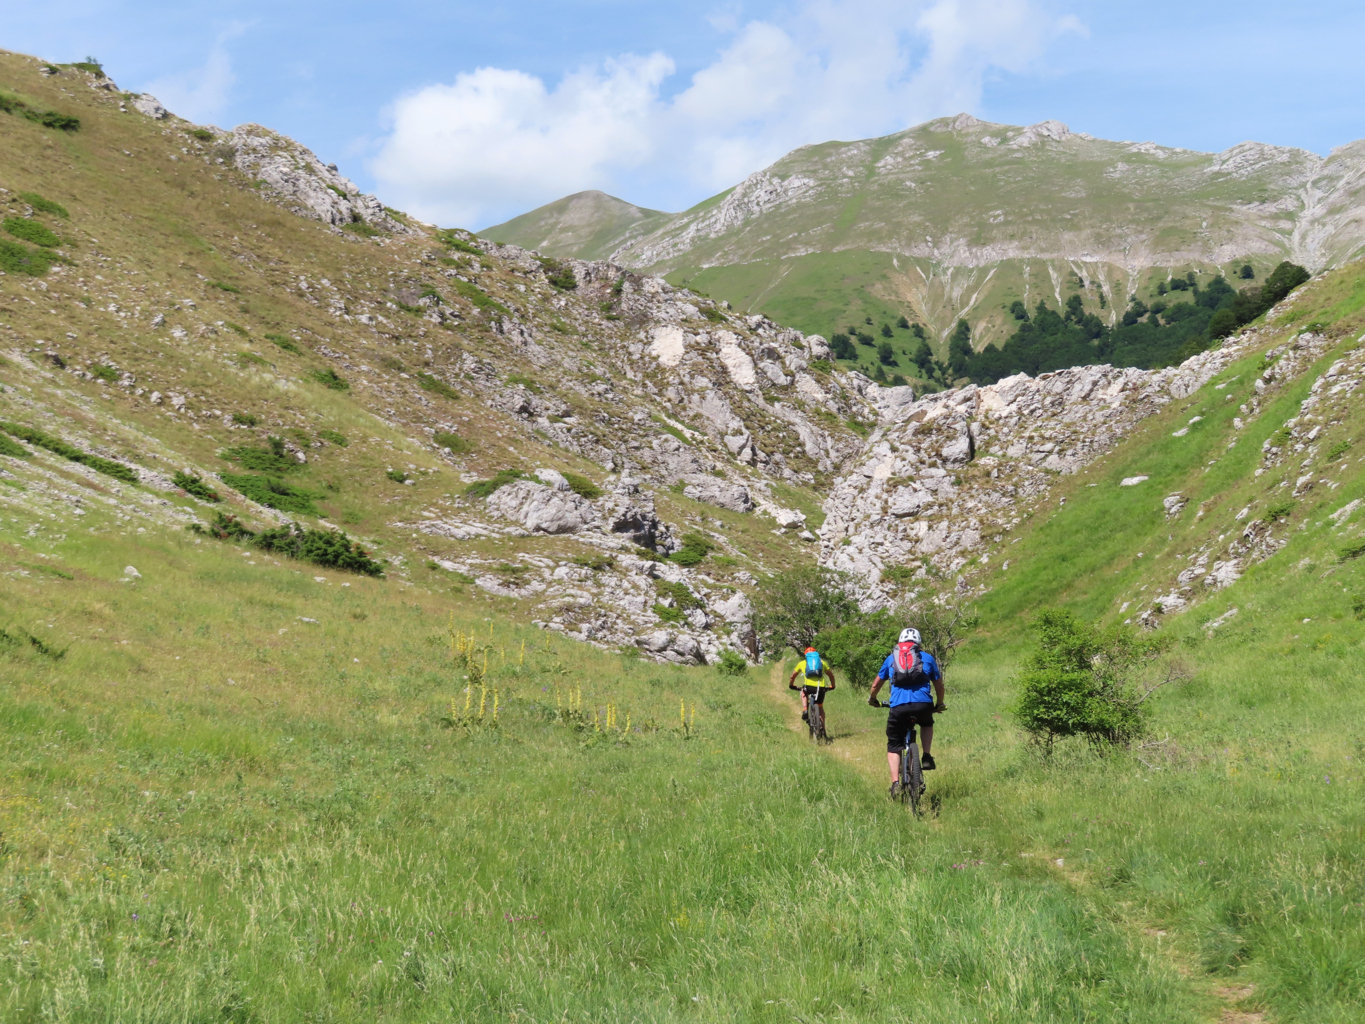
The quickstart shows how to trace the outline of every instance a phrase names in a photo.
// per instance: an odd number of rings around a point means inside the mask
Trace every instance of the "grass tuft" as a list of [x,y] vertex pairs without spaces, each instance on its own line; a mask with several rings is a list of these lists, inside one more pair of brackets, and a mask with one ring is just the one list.
[[71,461],[85,466],[126,483],[134,484],[139,482],[138,474],[129,466],[82,451],[67,443],[30,427],[14,423],[0,422],[0,429],[35,446],[41,447]]
[[307,376],[314,381],[332,390],[345,392],[349,390],[351,385],[346,379],[338,375],[334,369],[329,367],[311,371]]

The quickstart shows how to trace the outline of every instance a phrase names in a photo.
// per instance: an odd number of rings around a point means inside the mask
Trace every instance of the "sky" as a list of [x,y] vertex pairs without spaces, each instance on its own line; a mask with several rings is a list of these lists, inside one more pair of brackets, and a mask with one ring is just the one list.
[[50,0],[7,10],[0,46],[60,62],[96,56],[121,88],[154,93],[174,114],[221,128],[254,121],[296,138],[384,202],[443,226],[486,227],[573,192],[595,187],[644,207],[676,211],[723,191],[800,145],[889,134],[935,117],[966,111],[984,120],[1021,125],[1054,118],[1096,136],[1215,151],[1249,139],[1323,153],[1365,135],[1364,5],[1358,3],[1189,0],[813,0],[648,4],[625,0],[483,2],[415,0],[302,2],[250,0]]

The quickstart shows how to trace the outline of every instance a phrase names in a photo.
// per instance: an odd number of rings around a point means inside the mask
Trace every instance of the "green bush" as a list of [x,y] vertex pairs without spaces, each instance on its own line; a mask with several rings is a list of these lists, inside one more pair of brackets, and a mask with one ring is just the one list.
[[1335,461],[1347,453],[1353,446],[1352,442],[1348,440],[1340,440],[1331,445],[1325,457],[1326,461],[1330,462]]
[[682,537],[683,545],[681,549],[672,553],[670,559],[677,564],[686,567],[693,567],[697,565],[712,551],[716,549],[716,545],[703,534],[696,532],[689,532]]
[[809,365],[810,369],[816,372],[828,374],[832,372],[833,367],[830,361],[825,359],[816,359],[811,361]]
[[1344,562],[1356,559],[1365,553],[1365,541],[1360,541],[1345,546],[1339,550],[1338,557],[1339,562]]
[[656,580],[654,585],[657,593],[662,597],[671,598],[674,607],[678,608],[685,612],[702,607],[704,602],[683,582],[671,582]]
[[423,372],[417,375],[419,386],[424,390],[434,393],[451,400],[457,400],[461,397],[459,391],[430,373]]
[[332,390],[347,392],[350,388],[350,382],[338,375],[332,368],[328,367],[311,371],[308,375],[309,378]]
[[685,621],[685,615],[684,610],[676,606],[670,607],[658,603],[654,603],[652,610],[659,620],[668,624],[680,624]]
[[394,469],[388,469],[385,476],[391,481],[402,484],[406,483],[410,478],[406,472]]
[[507,383],[521,386],[536,395],[542,394],[544,390],[542,386],[534,379],[525,375],[516,373],[507,375],[506,379]]
[[60,245],[60,239],[57,235],[35,220],[19,217],[9,216],[4,219],[3,224],[5,231],[14,236],[37,245],[51,248]]
[[848,685],[856,689],[865,690],[869,688],[884,660],[894,647],[903,626],[902,622],[884,611],[865,616],[858,615],[853,621],[824,629],[815,636],[811,644],[836,671],[842,672]]
[[84,452],[60,440],[35,429],[20,424],[0,422],[0,429],[12,435],[67,459],[127,483],[134,484],[139,482],[138,474],[131,468],[123,464]]
[[914,581],[916,571],[912,566],[898,565],[883,567],[880,576],[881,582],[893,584],[899,586],[908,586]]
[[27,449],[0,433],[0,455],[16,458],[27,458],[30,454]]
[[210,287],[234,294],[240,294],[240,289],[232,284],[220,281],[208,281]]
[[717,670],[721,675],[735,677],[744,676],[748,670],[748,661],[734,649],[726,648],[721,653],[717,662]]
[[433,436],[434,443],[439,447],[449,449],[452,454],[462,454],[473,449],[473,444],[452,431],[437,431]]
[[343,226],[343,229],[366,238],[376,237],[382,234],[381,231],[363,220],[357,220]]
[[182,470],[174,474],[172,480],[175,485],[189,494],[202,500],[216,503],[222,501],[221,496],[208,485],[202,478],[195,474],[189,474]]
[[579,285],[572,268],[555,259],[547,257],[536,257],[546,274],[547,281],[555,288],[562,291],[574,290]]
[[1286,499],[1269,505],[1262,517],[1264,522],[1274,524],[1277,520],[1289,516],[1297,506],[1298,502],[1292,499]]
[[257,426],[258,419],[255,415],[246,413],[234,412],[231,416],[232,420],[235,424],[251,427]]
[[526,473],[516,469],[505,469],[500,471],[491,479],[472,482],[464,488],[464,494],[471,497],[482,498],[487,498],[498,489],[519,479],[526,478]]
[[318,437],[331,444],[338,447],[347,447],[349,443],[348,439],[338,431],[330,429],[318,430]]
[[0,239],[0,271],[37,277],[45,275],[57,259],[55,255],[42,250],[33,250],[8,240]]
[[234,514],[217,511],[211,523],[206,527],[198,523],[191,524],[188,528],[193,533],[210,536],[222,540],[249,540],[255,537],[255,533],[246,527]]
[[470,243],[451,230],[437,231],[437,238],[449,248],[466,254],[478,256],[484,255],[483,250]]
[[562,474],[573,492],[587,499],[595,499],[605,492],[585,476],[565,471]]
[[236,446],[222,449],[219,453],[220,458],[237,463],[245,469],[256,471],[275,472],[285,472],[297,468],[299,464],[287,454],[284,441],[280,438],[272,436],[268,440],[268,446],[263,448],[248,445]]
[[615,566],[616,562],[614,557],[602,554],[576,555],[572,560],[573,564],[598,572],[608,570]]
[[283,350],[296,354],[300,354],[300,350],[295,342],[286,336],[276,333],[266,333],[265,338],[273,343]]
[[220,473],[221,481],[247,498],[261,505],[292,514],[316,516],[320,514],[314,503],[317,495],[295,488],[278,478],[259,475]]
[[106,364],[97,364],[91,368],[91,374],[94,378],[108,382],[115,382],[118,378],[118,371],[112,367]]
[[80,126],[79,118],[49,110],[45,111],[33,108],[17,96],[6,93],[0,93],[0,111],[18,115],[28,120],[46,127],[72,132],[79,130]]
[[713,306],[708,306],[701,310],[703,317],[707,320],[713,323],[725,323],[726,319],[725,314],[720,309]]
[[194,128],[189,130],[188,134],[197,140],[205,142],[211,141],[215,138],[213,134],[210,130],[203,128]]
[[1145,694],[1139,694],[1129,679],[1136,668],[1169,646],[1170,638],[1142,638],[1130,627],[1119,625],[1102,630],[1067,611],[1048,609],[1039,614],[1031,629],[1038,641],[1019,676],[1019,696],[1010,711],[1021,726],[1050,751],[1055,738],[1079,735],[1096,745],[1125,744],[1141,735],[1146,722]]
[[230,330],[244,337],[249,337],[249,332],[247,328],[230,321],[225,323],[225,326]]
[[858,619],[860,615],[856,602],[847,594],[856,586],[849,574],[819,566],[801,566],[770,576],[758,589],[753,598],[754,609],[752,622],[764,655],[779,656],[784,649],[804,650],[822,632]]
[[255,545],[263,550],[281,554],[319,566],[376,577],[384,576],[382,565],[343,532],[302,527],[297,522],[265,531],[255,537]]

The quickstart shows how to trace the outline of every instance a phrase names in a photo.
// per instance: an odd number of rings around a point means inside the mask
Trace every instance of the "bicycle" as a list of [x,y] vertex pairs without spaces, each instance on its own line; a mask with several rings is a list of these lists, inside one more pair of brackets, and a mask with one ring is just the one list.
[[[917,741],[917,725],[912,723],[907,734],[906,742],[901,751],[898,795],[903,805],[909,805],[915,817],[922,817],[920,802],[925,790],[924,778]],[[891,704],[879,702],[877,706],[888,709]]]
[[822,703],[818,703],[812,695],[807,702],[807,716],[811,740],[817,743],[824,742],[828,745],[831,741],[825,730],[825,722]]

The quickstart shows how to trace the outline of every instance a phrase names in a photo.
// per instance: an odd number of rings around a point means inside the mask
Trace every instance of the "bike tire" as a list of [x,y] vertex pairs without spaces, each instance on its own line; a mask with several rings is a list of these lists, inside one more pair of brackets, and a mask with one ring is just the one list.
[[822,706],[812,701],[808,705],[808,721],[811,739],[815,742],[819,742],[824,733],[823,712]]
[[910,744],[902,759],[903,767],[903,774],[907,777],[903,785],[909,789],[908,798],[912,811],[916,817],[921,817],[920,800],[924,790],[923,773],[917,744]]

